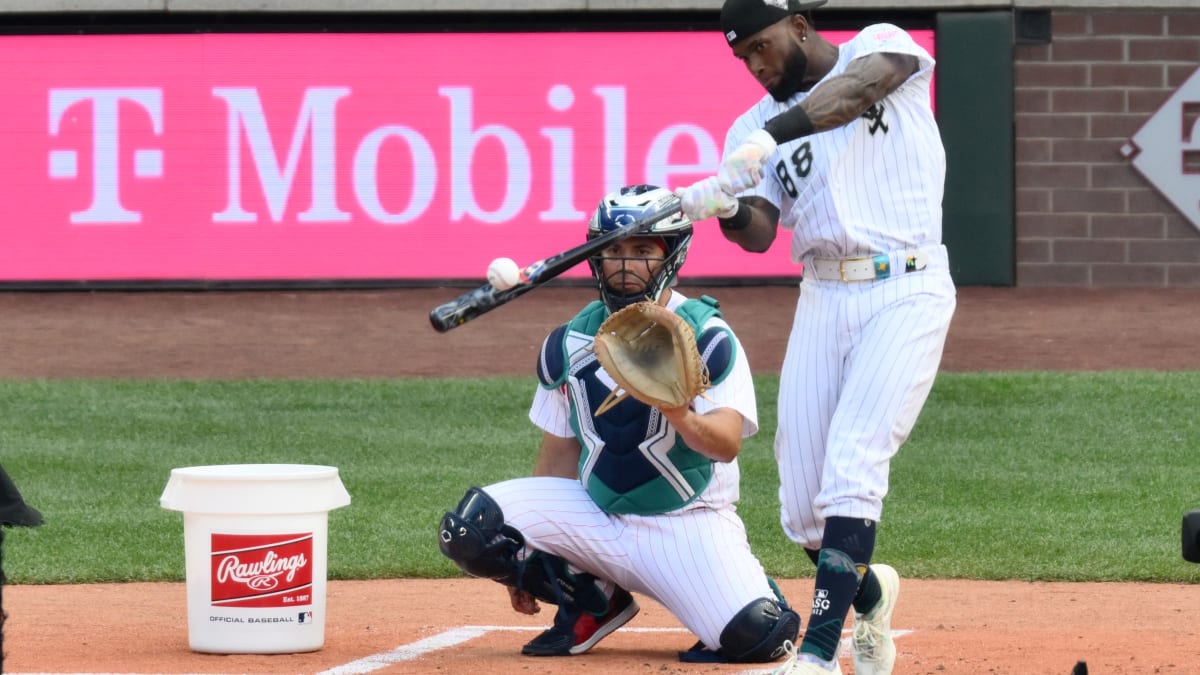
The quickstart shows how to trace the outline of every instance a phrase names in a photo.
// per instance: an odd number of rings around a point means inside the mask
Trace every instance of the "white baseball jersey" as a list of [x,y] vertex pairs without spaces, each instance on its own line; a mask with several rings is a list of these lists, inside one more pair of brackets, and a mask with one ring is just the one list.
[[[888,23],[868,27],[839,48],[839,60],[822,82],[843,73],[853,60],[878,51],[916,55],[921,69],[858,120],[840,128],[804,137],[778,146],[766,179],[740,196],[759,195],[780,208],[782,227],[792,230],[791,256],[797,263],[811,257],[842,258],[940,244],[945,157],[940,135],[929,103],[934,60],[902,30]],[[809,92],[800,92],[781,104],[768,95],[735,121],[726,137],[726,154],[738,146],[746,136],[772,118],[806,99]]]
[[[839,48],[838,61],[822,81],[842,74],[853,60],[879,51],[917,56],[920,68],[896,90],[848,125],[781,144],[771,158],[763,182],[739,196],[759,195],[780,208],[780,226],[791,233],[791,258],[806,267],[782,372],[775,451],[780,467],[781,522],[788,537],[809,549],[819,548],[826,518],[840,516],[880,520],[890,461],[910,433],[933,383],[956,302],[941,227],[946,158],[929,100],[934,60],[901,29],[888,23],[869,26]],[[883,254],[891,258],[891,277],[863,281],[821,280],[809,271],[813,259],[871,257]],[[726,137],[726,154],[771,118],[806,99],[808,92],[800,92],[782,104],[767,96],[735,121]],[[915,249],[929,261],[924,270],[907,272],[903,261]]]
[[[561,556],[576,568],[650,597],[662,604],[712,650],[720,649],[720,634],[734,614],[756,599],[775,596],[761,563],[751,552],[744,526],[734,507],[739,495],[739,469],[736,459],[728,463],[714,462],[713,477],[702,493],[677,510],[655,515],[611,514],[601,509],[578,480],[553,477],[527,477],[502,482],[483,488],[502,507],[506,523],[521,531],[529,548]],[[735,363],[726,378],[693,402],[698,413],[726,406],[744,415],[743,438],[757,432],[756,400],[748,361],[740,344],[734,337]],[[529,418],[542,429],[556,436],[573,437],[571,389],[580,386],[573,376],[560,388],[537,388]],[[674,291],[667,306],[673,310],[684,302],[685,297]],[[661,433],[674,437],[674,429],[666,424]],[[715,316],[705,326],[726,324]],[[642,452],[653,452],[653,443],[643,443]],[[591,420],[576,419],[586,430]]]

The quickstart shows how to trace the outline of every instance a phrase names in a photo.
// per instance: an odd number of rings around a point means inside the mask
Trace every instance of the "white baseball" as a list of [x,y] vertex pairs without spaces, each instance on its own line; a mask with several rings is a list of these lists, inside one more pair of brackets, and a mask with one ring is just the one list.
[[497,290],[502,291],[507,290],[517,285],[520,281],[520,268],[514,260],[506,257],[494,259],[489,265],[487,271],[487,281]]

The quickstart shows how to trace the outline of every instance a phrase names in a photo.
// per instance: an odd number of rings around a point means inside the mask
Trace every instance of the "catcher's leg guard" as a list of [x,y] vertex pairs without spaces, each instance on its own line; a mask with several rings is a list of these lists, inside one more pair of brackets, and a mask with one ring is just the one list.
[[593,575],[583,573],[575,574],[568,569],[567,562],[558,556],[535,551],[524,557],[520,554],[525,548],[524,538],[519,531],[505,523],[501,507],[482,489],[471,487],[453,512],[446,512],[442,519],[439,534],[439,549],[462,570],[472,576],[492,579],[528,592],[540,600],[558,605],[567,605],[598,615],[607,611],[607,599],[596,584]]
[[540,600],[553,603],[572,610],[583,611],[599,616],[608,611],[608,599],[596,583],[596,577],[587,573],[573,573],[568,569],[567,562],[561,557],[540,552],[534,552],[523,561],[523,569],[519,569],[517,587],[530,593]]
[[784,642],[795,642],[801,625],[800,616],[786,605],[773,598],[760,598],[747,605],[730,620],[721,633],[721,651],[730,662],[757,663],[774,661],[784,654]]
[[517,553],[524,545],[524,538],[517,530],[505,524],[501,508],[487,493],[476,487],[471,487],[466,493],[454,511],[445,513],[440,524],[439,545],[440,551],[466,573],[472,576],[493,579],[507,583],[506,579],[512,577],[518,564]]

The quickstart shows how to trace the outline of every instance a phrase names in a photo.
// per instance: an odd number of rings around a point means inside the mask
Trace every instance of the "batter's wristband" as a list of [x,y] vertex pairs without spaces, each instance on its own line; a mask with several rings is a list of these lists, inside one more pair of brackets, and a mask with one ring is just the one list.
[[731,218],[727,219],[718,218],[719,225],[723,230],[730,231],[736,231],[743,230],[750,226],[752,219],[752,215],[750,207],[745,204],[739,204],[739,208]]
[[811,134],[815,131],[813,123],[805,110],[801,106],[796,105],[766,122],[763,128],[774,138],[777,143],[782,144]]

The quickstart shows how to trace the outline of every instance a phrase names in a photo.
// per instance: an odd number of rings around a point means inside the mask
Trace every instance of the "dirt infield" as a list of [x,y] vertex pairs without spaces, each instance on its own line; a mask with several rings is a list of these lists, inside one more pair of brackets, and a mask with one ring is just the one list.
[[[13,616],[6,638],[6,673],[372,673],[427,675],[451,673],[589,674],[656,673],[732,674],[764,671],[746,666],[680,664],[675,656],[695,641],[660,605],[641,597],[642,612],[627,626],[583,656],[564,659],[521,657],[519,647],[547,624],[551,609],[531,618],[509,610],[505,592],[492,582],[477,580],[393,580],[373,582],[330,582],[327,598],[326,644],[319,652],[291,655],[206,655],[188,649],[186,600],[182,584],[139,584],[8,588],[4,598]],[[1077,660],[1086,659],[1092,675],[1141,674],[1189,675],[1196,672],[1200,633],[1194,615],[1200,603],[1200,586],[1125,584],[1064,584],[906,580],[892,629],[909,632],[898,636],[898,675],[1068,675]],[[811,581],[785,580],[780,584],[787,597],[802,598],[811,594]],[[848,659],[841,659],[847,673],[852,672]]]
[[[428,322],[429,309],[464,292],[462,288],[295,292],[190,292],[0,293],[0,316],[4,317],[4,349],[0,351],[0,378],[127,377],[196,378],[289,377],[371,378],[497,374],[531,375],[537,349],[546,333],[595,294],[585,288],[553,287],[539,290],[445,334],[434,333]],[[979,288],[960,289],[958,309],[948,339],[943,365],[945,371],[1015,370],[1200,369],[1200,290],[1148,289],[1095,290]],[[748,350],[755,372],[777,372],[782,361],[795,303],[795,288],[788,286],[761,287],[683,287],[690,296],[706,293],[717,297]]]
[[[0,352],[0,378],[371,378],[530,374],[538,345],[546,332],[592,295],[585,288],[545,288],[445,335],[434,333],[427,321],[428,310],[465,289],[284,292],[0,293],[0,310],[5,318],[5,347]],[[463,579],[330,582],[324,648],[306,655],[201,655],[188,650],[184,585],[148,584],[6,587],[5,673],[523,673],[763,673],[747,667],[679,664],[674,655],[694,641],[662,607],[643,597],[640,617],[585,656],[568,659],[533,659],[517,655],[518,647],[551,619],[549,610],[530,618],[510,611],[504,591],[490,582]],[[900,655],[896,673],[930,674],[1065,675],[1083,658],[1094,674],[1200,673],[1200,586],[906,580],[894,623]],[[942,367],[947,371],[1016,370],[1200,369],[1200,291],[962,288]],[[793,287],[682,288],[689,296],[705,292],[718,297],[746,345],[756,372],[776,372],[781,364],[795,298]],[[809,596],[812,581],[783,580],[783,590],[792,599]]]

